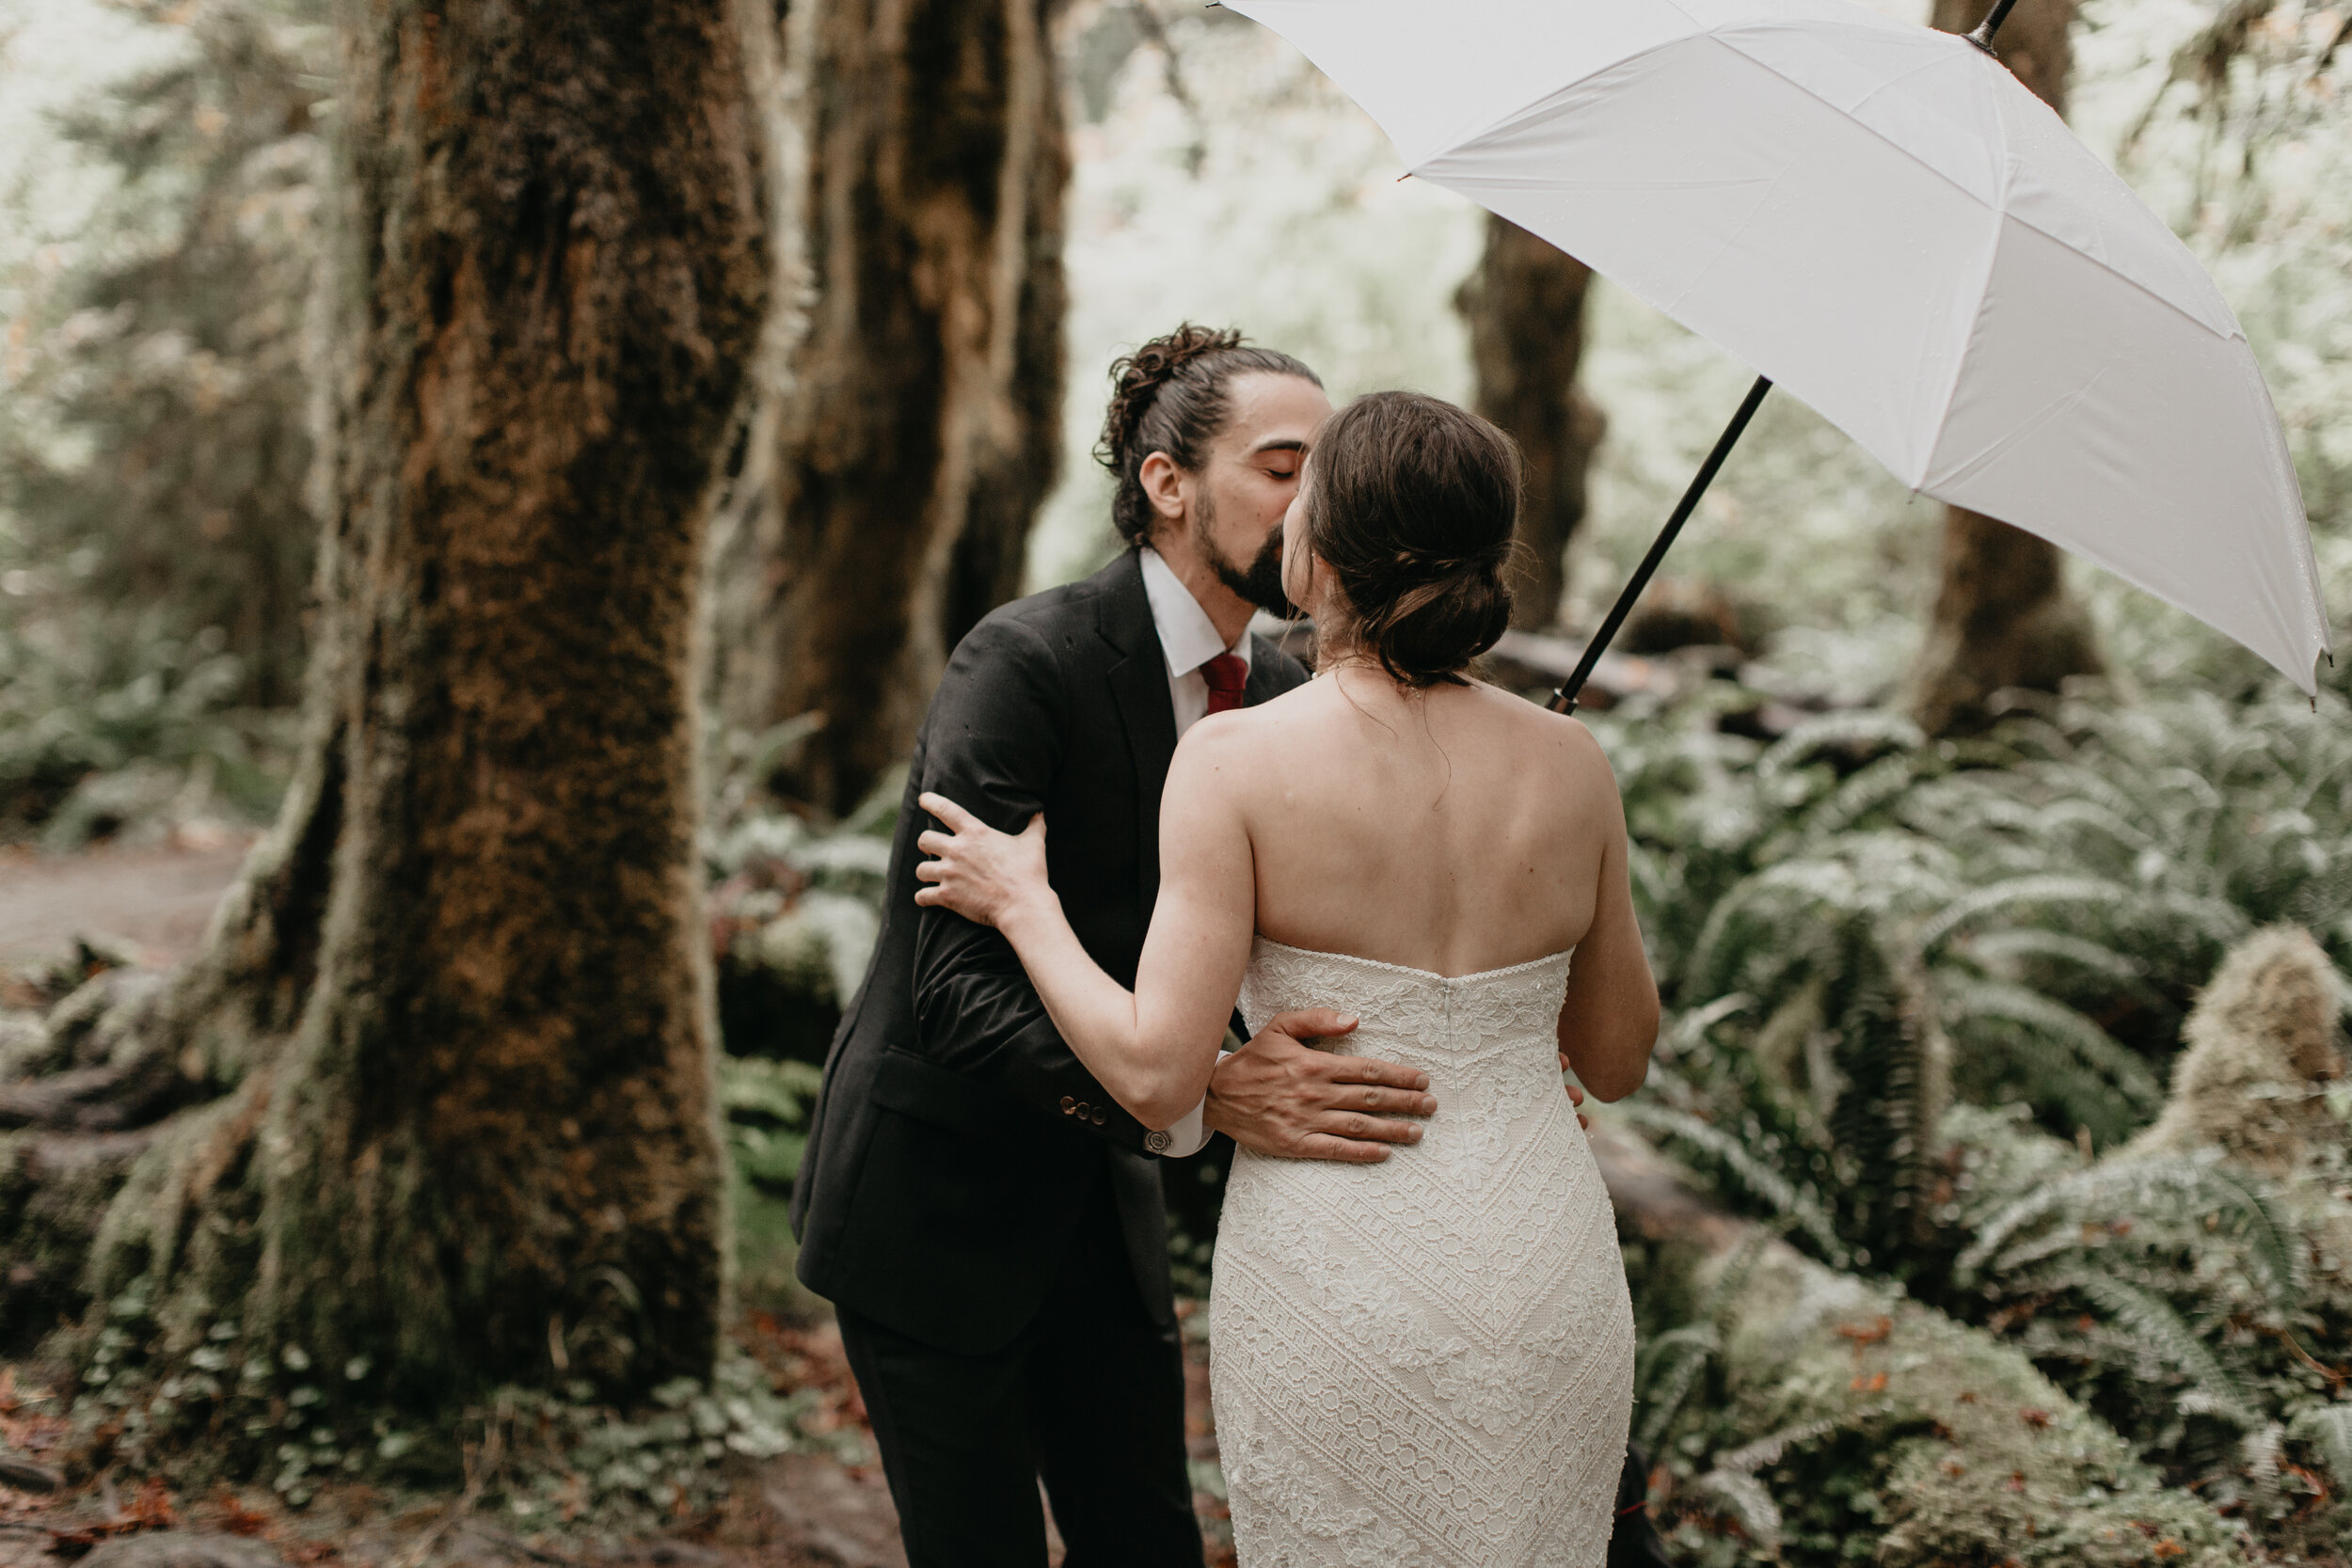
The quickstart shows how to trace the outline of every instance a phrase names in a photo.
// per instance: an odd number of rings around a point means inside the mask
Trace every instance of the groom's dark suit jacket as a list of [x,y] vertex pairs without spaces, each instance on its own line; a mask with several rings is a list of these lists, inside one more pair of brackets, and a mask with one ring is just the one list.
[[[1165,1323],[1171,1309],[1162,1194],[1144,1127],[1119,1107],[1063,1043],[1008,942],[994,930],[914,903],[917,834],[933,824],[914,804],[920,790],[938,791],[1009,833],[1045,813],[1049,878],[1082,944],[1111,976],[1131,987],[1159,884],[1158,821],[1163,785],[1177,740],[1167,672],[1135,550],[1089,578],[996,610],[956,648],[917,738],[890,861],[887,897],[874,958],[834,1039],[793,1204],[801,1279],[812,1290],[898,1332],[943,1350],[980,1355],[1007,1346],[1039,1309],[1095,1182],[1109,1180],[1145,1307]],[[1306,680],[1305,668],[1261,639],[1253,645],[1246,702],[1263,702]]]

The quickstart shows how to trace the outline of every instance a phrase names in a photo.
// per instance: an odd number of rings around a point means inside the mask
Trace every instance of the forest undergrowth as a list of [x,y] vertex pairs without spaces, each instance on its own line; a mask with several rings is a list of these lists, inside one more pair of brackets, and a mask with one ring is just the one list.
[[[1823,711],[1772,743],[1734,734],[1759,693],[1722,679],[1594,718],[1625,790],[1642,918],[1671,1015],[1645,1092],[1600,1115],[1605,1129],[1636,1132],[1742,1228],[1709,1256],[1622,1212],[1644,1339],[1635,1433],[1658,1457],[1661,1504],[1690,1562],[2105,1562],[2344,1561],[2352,1511],[2352,1104],[2341,1025],[2352,950],[2352,709],[2339,694],[2189,691],[2126,702],[2090,687],[2058,700],[2019,696],[2008,720],[1978,739],[1934,742],[1884,708]],[[830,1021],[869,951],[893,790],[834,832],[747,806],[713,839],[714,926],[734,1047],[775,1059],[731,1064],[726,1095],[747,1179],[780,1197]],[[1209,1240],[1179,1236],[1187,1276],[1205,1283]]]

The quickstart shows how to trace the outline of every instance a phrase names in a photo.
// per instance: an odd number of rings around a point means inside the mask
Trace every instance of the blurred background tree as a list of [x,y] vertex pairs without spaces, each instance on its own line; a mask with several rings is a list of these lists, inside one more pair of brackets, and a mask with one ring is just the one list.
[[1525,629],[1548,629],[1559,614],[1565,579],[1565,556],[1587,510],[1589,467],[1607,425],[1602,412],[1578,383],[1591,269],[1504,219],[1488,214],[1481,261],[1456,294],[1455,305],[1467,323],[1476,380],[1471,407],[1516,437],[1525,460],[1526,473],[1518,537],[1526,553],[1525,568],[1515,585],[1512,624]]
[[1063,201],[1070,170],[1054,37],[1058,0],[927,0],[912,6],[833,0],[805,8],[794,24],[795,146],[805,162],[793,190],[792,248],[808,309],[771,392],[777,405],[756,436],[765,446],[718,575],[717,697],[725,721],[755,736],[801,720],[793,745],[768,759],[774,787],[828,814],[848,814],[905,753],[949,651],[985,612],[1020,593],[1029,529],[1056,476],[1062,391]]

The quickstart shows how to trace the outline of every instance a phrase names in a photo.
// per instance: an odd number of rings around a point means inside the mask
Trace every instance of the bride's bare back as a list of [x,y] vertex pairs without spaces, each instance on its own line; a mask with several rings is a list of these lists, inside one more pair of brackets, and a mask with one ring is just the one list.
[[1407,689],[1368,665],[1343,666],[1271,703],[1206,720],[1185,736],[1168,778],[1162,816],[1163,891],[1137,990],[1189,967],[1197,984],[1247,959],[1232,940],[1240,924],[1289,946],[1364,958],[1455,977],[1578,949],[1559,1033],[1562,1047],[1590,1091],[1614,1100],[1640,1085],[1656,1030],[1657,1002],[1631,905],[1621,801],[1604,754],[1583,725],[1483,684]]
[[1583,726],[1482,684],[1406,693],[1374,671],[1357,667],[1327,675],[1271,704],[1231,716],[1242,762],[1220,780],[1241,809],[1254,853],[1257,930],[1288,945],[1344,953],[1454,976],[1509,966],[1579,945],[1592,925],[1605,851],[1620,834],[1616,793],[1606,761]]

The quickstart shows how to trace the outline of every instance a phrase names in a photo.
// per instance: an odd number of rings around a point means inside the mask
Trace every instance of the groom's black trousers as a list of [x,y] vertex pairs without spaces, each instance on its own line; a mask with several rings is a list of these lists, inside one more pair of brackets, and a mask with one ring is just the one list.
[[[1047,1557],[1038,1483],[1041,1477],[1073,1568],[1201,1568],[1202,1554],[1184,1451],[1184,1372],[1176,1330],[1153,1323],[1139,1295],[1107,1180],[1099,1181],[1041,1309],[1009,1346],[987,1354],[960,1354],[923,1344],[846,1308],[836,1310],[845,1348],[876,1433],[912,1568],[1042,1568]],[[958,1282],[942,1278],[937,1289],[952,1295]]]

